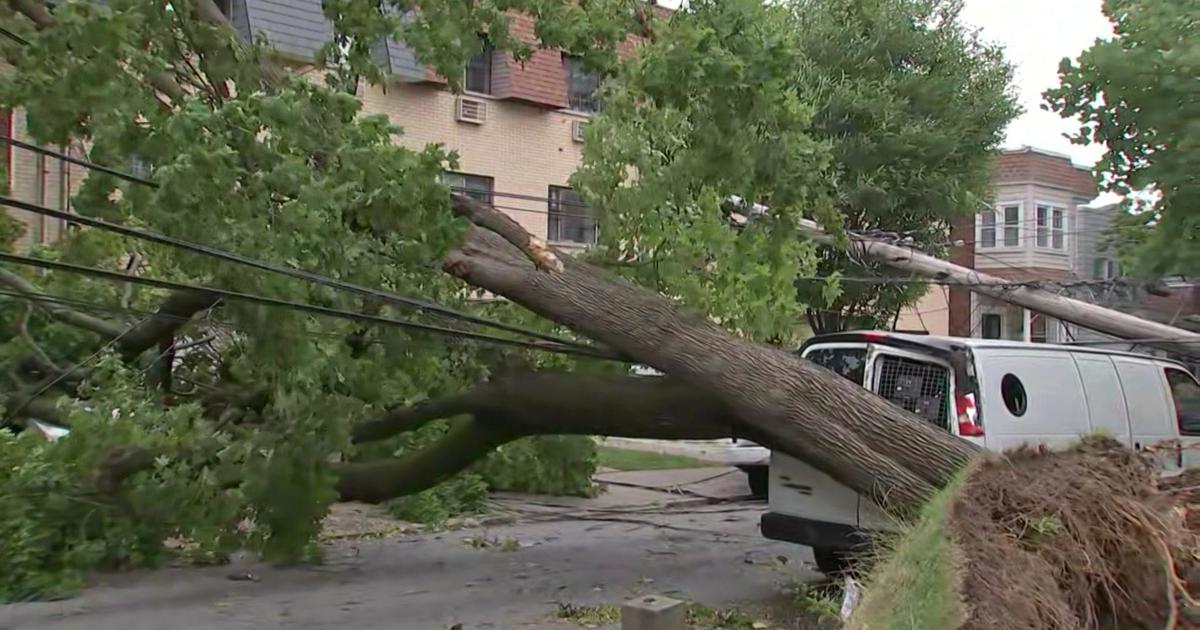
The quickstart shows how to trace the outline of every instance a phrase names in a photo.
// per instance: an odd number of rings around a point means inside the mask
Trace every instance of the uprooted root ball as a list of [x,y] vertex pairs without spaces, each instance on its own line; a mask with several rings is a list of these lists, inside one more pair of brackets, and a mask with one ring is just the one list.
[[1154,465],[1110,440],[1090,438],[1067,452],[1050,452],[1040,449],[1020,449],[982,463],[970,473],[950,512],[949,530],[966,566],[960,567],[967,629],[1032,628],[1050,630],[1074,630],[1194,627],[1180,617],[1182,608],[1192,598],[1181,575],[1188,575],[1195,560],[1195,538],[1184,525],[1184,512],[1176,495],[1158,490]]

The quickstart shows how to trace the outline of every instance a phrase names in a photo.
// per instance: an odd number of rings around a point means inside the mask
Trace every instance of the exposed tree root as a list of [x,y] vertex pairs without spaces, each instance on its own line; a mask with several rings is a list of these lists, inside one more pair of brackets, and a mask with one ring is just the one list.
[[968,629],[1033,628],[1050,630],[1155,629],[1177,627],[1180,601],[1191,601],[1186,584],[1178,576],[1177,565],[1195,561],[1188,553],[1178,553],[1194,544],[1193,534],[1184,528],[1171,495],[1156,491],[1156,470],[1151,463],[1108,440],[1089,438],[1071,451],[1056,453],[1026,448],[985,463],[971,473],[951,510],[950,534],[965,558],[963,585]]

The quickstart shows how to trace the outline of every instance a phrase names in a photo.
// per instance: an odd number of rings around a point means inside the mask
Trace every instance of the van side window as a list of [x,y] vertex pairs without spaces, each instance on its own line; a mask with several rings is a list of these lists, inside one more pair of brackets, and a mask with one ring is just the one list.
[[1166,368],[1166,375],[1172,394],[1180,435],[1200,436],[1200,386],[1192,376],[1183,370]]
[[865,386],[866,348],[823,348],[817,347],[807,352],[804,358],[849,380],[860,386]]
[[1013,374],[1009,373],[1004,375],[1001,381],[1001,392],[1002,398],[1009,412],[1015,417],[1020,417],[1024,415],[1028,406],[1028,400],[1026,391],[1024,386],[1020,379]]

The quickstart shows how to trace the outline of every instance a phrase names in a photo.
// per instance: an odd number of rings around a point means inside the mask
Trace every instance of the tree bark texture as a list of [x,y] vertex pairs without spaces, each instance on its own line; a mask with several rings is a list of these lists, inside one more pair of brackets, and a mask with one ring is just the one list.
[[672,378],[617,376],[575,376],[563,374],[531,374],[489,382],[464,393],[393,410],[360,425],[352,432],[355,443],[381,440],[403,432],[415,430],[434,419],[456,417],[451,429],[434,444],[400,457],[371,462],[341,464],[336,467],[340,499],[376,502],[425,490],[457,474],[505,443],[531,435],[584,435],[668,439],[716,439],[728,437],[748,437],[718,401],[695,393],[691,386]]
[[[578,376],[563,374],[527,374],[497,380],[457,395],[395,409],[359,425],[352,433],[356,443],[375,441],[416,429],[436,419],[453,418],[450,430],[432,445],[399,457],[335,465],[341,501],[377,502],[426,490],[469,467],[503,444],[531,435],[601,435],[643,438],[682,439],[756,438],[754,432],[744,432],[716,399],[696,394],[691,386],[670,377]],[[152,468],[155,452],[134,447],[114,449],[99,465],[95,475],[109,492],[131,475]]]
[[538,270],[521,251],[495,233],[474,226],[466,234],[463,245],[447,257],[443,269],[471,284],[506,297],[531,310],[683,381],[698,391],[709,392],[769,446],[807,462],[899,514],[909,514],[967,463],[978,449],[849,382],[786,351],[742,340],[696,313],[685,312],[667,298],[561,254],[563,272]]

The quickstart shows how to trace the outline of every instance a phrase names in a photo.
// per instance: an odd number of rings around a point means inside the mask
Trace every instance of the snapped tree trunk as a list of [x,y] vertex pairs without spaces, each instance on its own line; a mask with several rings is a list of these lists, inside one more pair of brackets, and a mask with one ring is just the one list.
[[[766,446],[805,461],[898,514],[909,515],[971,459],[978,449],[834,374],[782,350],[745,341],[695,313],[683,312],[669,299],[561,254],[562,271],[535,266],[526,254],[493,231],[471,227],[461,247],[447,257],[443,269],[469,283],[502,296],[691,385],[698,392],[708,392]],[[492,216],[488,222],[505,220]]]

